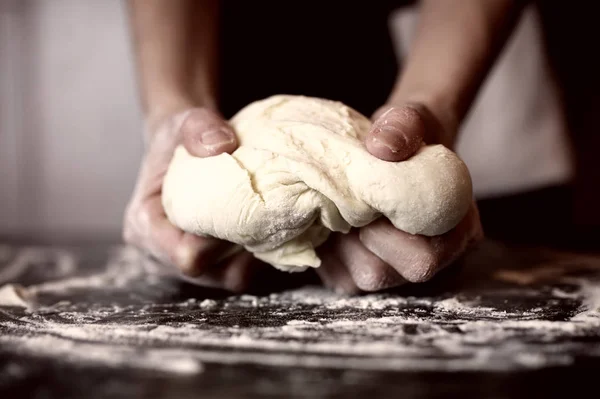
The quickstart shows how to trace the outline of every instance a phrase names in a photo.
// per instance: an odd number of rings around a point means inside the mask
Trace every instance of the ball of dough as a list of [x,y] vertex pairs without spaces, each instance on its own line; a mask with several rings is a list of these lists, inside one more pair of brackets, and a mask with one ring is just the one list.
[[451,151],[440,145],[423,145],[415,155],[403,162],[389,162],[377,159],[366,150],[363,140],[372,125],[369,119],[339,102],[302,96],[277,95],[250,104],[237,113],[230,122],[237,134],[240,145],[234,153],[199,159],[190,155],[182,145],[177,148],[164,180],[162,194],[163,205],[168,219],[182,230],[199,235],[217,237],[243,246],[258,258],[282,270],[300,271],[321,265],[315,249],[324,242],[332,231],[347,233],[351,227],[361,227],[382,216],[388,218],[395,227],[409,233],[430,236],[442,234],[454,228],[465,215],[472,200],[472,182],[466,165]]

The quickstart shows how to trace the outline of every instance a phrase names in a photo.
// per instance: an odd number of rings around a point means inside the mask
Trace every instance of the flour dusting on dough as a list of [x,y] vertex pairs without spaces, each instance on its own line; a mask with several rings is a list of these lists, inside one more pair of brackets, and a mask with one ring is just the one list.
[[389,162],[378,159],[369,153],[360,138],[366,136],[371,126],[369,119],[339,102],[310,97],[277,95],[252,103],[236,114],[231,121],[240,141],[240,147],[232,153],[206,158],[192,157],[183,146],[177,148],[163,183],[163,204],[169,220],[186,232],[217,237],[243,246],[258,258],[283,270],[298,271],[320,266],[321,261],[315,251],[332,231],[347,233],[351,227],[361,227],[382,216],[388,218],[396,228],[410,233],[430,236],[443,234],[457,225],[467,212],[472,200],[472,184],[466,165],[450,150],[440,145],[424,145],[408,160],[401,162]]

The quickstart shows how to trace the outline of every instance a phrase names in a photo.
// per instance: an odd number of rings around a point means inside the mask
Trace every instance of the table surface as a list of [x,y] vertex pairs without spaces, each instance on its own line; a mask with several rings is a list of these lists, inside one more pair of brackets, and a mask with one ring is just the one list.
[[87,398],[114,397],[142,398],[249,397],[428,397],[522,397],[569,394],[597,383],[584,375],[600,367],[600,256],[535,249],[514,249],[490,241],[429,283],[408,286],[387,292],[352,297],[335,294],[313,285],[268,294],[233,296],[184,281],[167,269],[128,247],[100,245],[58,246],[0,245],[0,397]]

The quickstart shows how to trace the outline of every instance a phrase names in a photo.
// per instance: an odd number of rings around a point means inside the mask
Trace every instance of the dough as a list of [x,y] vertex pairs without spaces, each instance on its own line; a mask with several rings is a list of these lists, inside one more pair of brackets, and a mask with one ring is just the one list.
[[440,145],[423,146],[410,160],[395,163],[379,160],[366,150],[362,140],[372,126],[369,119],[341,103],[329,100],[301,96],[277,95],[250,104],[237,113],[230,121],[239,138],[240,146],[234,153],[205,158],[192,157],[182,145],[177,148],[164,180],[162,199],[166,215],[172,223],[185,231],[200,235],[217,237],[243,246],[258,258],[282,270],[300,271],[321,265],[315,249],[326,240],[331,231],[347,233],[351,227],[363,227],[381,216],[388,218],[396,228],[410,233],[430,236],[442,234],[455,227],[465,215],[472,200],[472,182],[466,166],[453,152]]
[[28,300],[31,295],[26,288],[18,284],[7,284],[0,287],[0,306],[12,306],[25,308],[29,308]]

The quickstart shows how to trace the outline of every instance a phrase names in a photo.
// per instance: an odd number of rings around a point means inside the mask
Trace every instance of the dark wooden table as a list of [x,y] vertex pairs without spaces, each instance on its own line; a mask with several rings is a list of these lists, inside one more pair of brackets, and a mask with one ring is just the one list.
[[231,296],[219,290],[203,288],[186,281],[128,247],[98,245],[44,246],[0,244],[0,398],[78,398],[315,397],[527,397],[573,395],[580,389],[596,389],[595,375],[600,365],[600,256],[539,249],[517,249],[486,241],[479,249],[429,283],[409,286],[383,293],[353,297],[340,296],[311,285],[263,295]]

